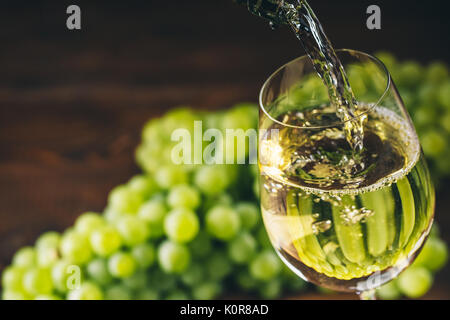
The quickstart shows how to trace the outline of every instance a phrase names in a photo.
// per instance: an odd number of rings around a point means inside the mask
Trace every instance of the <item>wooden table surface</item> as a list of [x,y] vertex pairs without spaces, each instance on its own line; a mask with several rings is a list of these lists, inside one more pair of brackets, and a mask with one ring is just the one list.
[[[0,249],[0,269],[8,264],[13,253],[21,246],[32,243],[39,234],[47,230],[62,230],[71,225],[78,214],[89,210],[100,211],[104,208],[108,191],[139,171],[134,161],[133,152],[140,139],[139,132],[147,119],[160,115],[176,105],[187,105],[207,110],[223,109],[242,101],[255,101],[260,87],[266,77],[280,65],[304,53],[298,43],[285,27],[272,32],[266,23],[228,0],[200,1],[89,1],[72,1],[82,8],[82,31],[68,31],[65,26],[67,1],[3,1],[0,5]],[[439,10],[421,7],[413,1],[382,1],[383,26],[381,31],[370,31],[365,28],[365,9],[370,2],[361,0],[346,1],[344,9],[339,7],[339,1],[310,1],[336,47],[348,47],[369,52],[386,48],[404,59],[416,59],[426,62],[437,59],[449,62],[449,42],[440,40],[442,30],[449,30],[449,21]],[[437,220],[448,243],[450,233],[450,218],[446,211],[449,203],[450,188],[445,186],[438,196]],[[435,287],[429,296],[435,298],[450,298],[450,268],[437,275]],[[432,29],[433,33],[427,33],[424,24]]]

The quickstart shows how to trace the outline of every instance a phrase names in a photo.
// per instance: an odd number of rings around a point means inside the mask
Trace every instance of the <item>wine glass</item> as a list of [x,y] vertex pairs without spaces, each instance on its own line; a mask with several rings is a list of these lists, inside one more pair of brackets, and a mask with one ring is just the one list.
[[[326,89],[307,56],[300,57],[279,68],[264,84],[260,93],[259,154],[261,206],[265,226],[272,244],[283,262],[300,277],[317,285],[337,291],[356,292],[366,299],[374,298],[376,288],[396,277],[412,263],[422,247],[431,228],[434,215],[434,190],[415,129],[388,71],[381,61],[368,54],[352,50],[338,50],[337,54],[343,65],[357,101],[357,113],[353,119],[342,121],[336,116],[335,107],[330,105]],[[356,121],[364,127],[364,148],[360,151],[352,150],[344,131]]]

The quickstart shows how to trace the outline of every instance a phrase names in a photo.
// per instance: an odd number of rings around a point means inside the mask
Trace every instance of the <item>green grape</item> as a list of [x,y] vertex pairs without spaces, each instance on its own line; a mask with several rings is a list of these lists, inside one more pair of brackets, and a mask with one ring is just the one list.
[[146,141],[150,143],[154,143],[156,141],[164,140],[165,138],[165,134],[161,127],[161,120],[159,119],[150,119],[144,126],[142,132],[142,137],[143,141]]
[[278,275],[281,270],[281,264],[276,254],[271,251],[266,250],[266,251],[259,253],[251,262],[250,267],[250,271],[251,275],[257,279],[266,281],[272,279],[277,275]]
[[436,271],[442,268],[446,263],[448,259],[448,252],[446,244],[441,239],[435,238],[430,237],[425,244],[422,250],[415,261],[413,266],[422,266],[426,268],[431,271]]
[[205,113],[205,117],[204,122],[206,128],[211,128],[215,129],[220,127],[223,121],[224,112],[220,111],[216,111],[218,112],[209,113]]
[[228,207],[224,206],[216,206],[208,211],[206,215],[206,227],[209,233],[215,237],[221,240],[228,240],[232,238],[236,235],[240,228],[240,220],[239,216],[236,211]]
[[138,213],[138,217],[148,223],[150,230],[150,236],[153,238],[158,238],[164,234],[164,220],[166,213],[167,215],[168,210],[166,206],[162,200],[158,199],[152,199],[147,202],[141,206]]
[[16,292],[21,292],[23,289],[23,277],[25,272],[24,268],[12,265],[4,269],[4,270],[2,274],[2,286],[4,290],[8,290]]
[[277,279],[275,279],[268,282],[263,283],[263,285],[259,288],[259,292],[261,296],[265,299],[273,299],[277,298],[281,295],[282,291],[282,286],[281,282]]
[[60,297],[56,295],[51,294],[47,294],[45,295],[40,295],[36,296],[34,300],[62,300],[61,297]]
[[376,295],[380,298],[384,300],[396,300],[400,298],[401,294],[398,288],[397,288],[395,280],[391,281],[376,289]]
[[189,242],[196,236],[199,230],[199,221],[197,215],[192,211],[188,209],[181,208],[172,210],[165,218],[164,223],[164,228],[167,235],[171,240],[181,243]]
[[[281,108],[292,108],[294,105],[299,104],[306,100],[314,100],[318,103],[327,101],[325,99],[326,95],[327,96],[325,88],[318,77],[313,75],[308,75],[305,79],[303,86],[295,86],[290,90],[288,99],[282,102]],[[349,69],[352,82],[353,86],[354,74],[355,74],[354,70],[350,67]],[[364,73],[358,70],[357,75],[360,76]]]
[[260,193],[260,187],[259,178],[256,178],[254,181],[253,185],[252,190],[255,196],[259,199]]
[[150,235],[150,231],[148,227],[140,218],[133,216],[125,216],[117,221],[116,227],[119,232],[124,244],[128,246],[132,246],[137,245],[146,241]]
[[165,272],[170,273],[181,273],[186,270],[190,263],[190,255],[189,251],[187,247],[181,244],[176,243],[169,241],[165,241],[158,247],[158,260],[161,267]]
[[147,243],[143,243],[133,247],[131,253],[140,268],[145,269],[151,266],[154,262],[156,258],[156,254],[155,249],[152,244]]
[[443,84],[442,84],[439,90],[438,97],[440,103],[445,107],[446,107],[448,111],[450,108],[450,80],[446,80],[448,81]]
[[89,237],[92,232],[101,227],[105,225],[105,221],[104,220],[99,214],[92,212],[88,212],[83,214],[78,217],[75,223],[75,230],[81,234],[83,234]]
[[[438,170],[438,174],[442,175],[446,175],[450,174],[450,161],[448,161],[448,160],[450,156],[450,150],[448,149],[447,148],[443,155],[433,160],[435,160],[436,167],[434,167]],[[436,183],[438,186],[439,181]]]
[[251,276],[249,272],[246,269],[245,271],[241,271],[237,276],[237,279],[236,279],[239,286],[243,289],[248,291],[251,290],[255,289],[258,285],[258,280]]
[[415,94],[408,89],[406,88],[399,88],[400,93],[401,91],[401,96],[405,106],[406,106],[408,110],[414,110],[416,106],[417,98]]
[[234,201],[232,196],[226,193],[223,193],[218,196],[214,197],[214,204],[217,205],[222,205],[227,206],[229,207],[233,205]]
[[7,290],[3,290],[2,295],[2,300],[29,300],[30,298],[26,293],[18,291]]
[[438,132],[434,131],[427,131],[421,135],[421,144],[423,148],[425,154],[430,157],[437,157],[442,153],[444,152],[446,147],[447,147],[447,141],[443,135]]
[[448,133],[450,133],[450,111],[449,111],[445,113],[443,117],[441,117],[440,122],[442,126],[446,131]]
[[193,256],[198,257],[204,257],[209,255],[212,250],[212,244],[210,236],[205,232],[204,231],[200,231],[198,235],[189,243],[189,247],[191,250]]
[[287,289],[293,292],[298,293],[304,290],[307,286],[307,282],[305,281],[291,270],[290,268],[283,264],[282,266],[281,277],[283,280]]
[[111,256],[108,260],[108,269],[111,275],[117,278],[126,278],[132,275],[135,271],[137,267],[137,263],[131,254],[124,252],[117,252]]
[[400,86],[413,87],[420,84],[420,83],[423,78],[423,68],[417,62],[411,61],[407,61],[402,64],[399,69],[396,77],[394,77],[394,80],[399,83]]
[[[428,84],[421,86],[418,91],[418,97],[422,105],[428,110],[430,110],[429,106],[435,104],[437,96],[437,89],[436,85]],[[419,109],[420,111],[420,106]]]
[[221,292],[221,288],[219,284],[214,282],[205,282],[207,283],[202,283],[195,287],[192,291],[192,295],[194,299],[199,300],[211,300],[218,296]]
[[36,251],[33,247],[24,247],[20,249],[15,253],[15,254],[12,261],[12,264],[18,267],[26,268],[30,268],[35,266],[37,262]]
[[147,199],[159,190],[159,189],[155,181],[150,176],[146,175],[137,175],[132,178],[129,181],[127,185],[132,191],[140,195],[143,199]]
[[148,289],[144,289],[137,292],[136,297],[137,300],[157,300],[159,299],[159,295],[158,294],[155,290],[146,288]]
[[132,294],[130,290],[125,286],[120,284],[115,284],[105,289],[105,300],[131,300],[132,298]]
[[40,268],[33,268],[26,272],[23,277],[23,286],[26,292],[32,295],[47,294],[52,293],[53,286],[50,272],[48,269]]
[[[64,293],[73,287],[70,286],[76,287],[77,283],[74,283],[77,279],[71,277],[73,275],[72,270],[73,265],[65,260],[60,260],[53,265],[51,269],[51,276],[52,282],[55,288],[59,291]],[[68,281],[73,280],[72,283]],[[82,279],[78,279],[80,281]],[[81,278],[81,273],[80,276]]]
[[384,51],[380,51],[376,53],[375,54],[375,55],[378,59],[382,61],[385,66],[386,66],[388,70],[392,70],[397,64],[397,62],[395,58],[391,53]]
[[52,231],[43,234],[38,238],[35,244],[36,249],[38,250],[42,248],[59,248],[61,237],[60,233]]
[[215,280],[220,280],[224,278],[229,275],[232,271],[232,267],[231,263],[225,254],[218,252],[213,253],[206,262],[207,273],[210,279]]
[[57,248],[46,247],[36,248],[37,264],[38,266],[43,267],[49,267],[55,263],[59,258],[59,253]]
[[397,284],[400,291],[404,294],[410,298],[418,298],[424,295],[430,288],[432,284],[433,278],[430,272],[426,268],[418,267],[410,267],[401,274],[397,280]]
[[108,206],[109,210],[115,211],[119,213],[127,213],[132,214],[136,213],[143,201],[144,200],[141,194],[132,189],[125,185],[120,185],[112,190],[109,195],[108,200]]
[[[163,146],[156,144],[142,144],[137,147],[135,152],[136,162],[142,167],[144,171],[153,173],[157,171],[161,166],[162,160],[159,155],[161,154]],[[162,148],[156,151],[155,145]],[[151,145],[154,148],[150,148]]]
[[205,201],[203,202],[202,211],[203,212],[205,212],[218,205],[224,205],[222,206],[232,207],[234,202],[233,198],[228,194],[227,193],[223,193],[223,194],[211,196],[206,197]]
[[148,202],[153,201],[158,201],[163,203],[164,205],[165,203],[167,193],[164,190],[153,195],[148,201]]
[[181,184],[183,185],[178,185],[172,188],[173,189],[169,192],[168,199],[168,204],[173,208],[185,208],[194,210],[199,206],[200,202],[200,195],[196,188],[185,184]]
[[251,173],[253,177],[255,177],[259,176],[259,168],[257,164],[250,164],[249,167]]
[[146,286],[147,280],[147,276],[146,272],[142,271],[140,271],[135,273],[129,277],[122,279],[123,284],[128,288],[132,290],[135,290],[142,289]]
[[238,177],[239,175],[239,177],[242,175],[247,174],[246,165],[245,167],[240,165],[234,164],[227,164],[223,166],[223,168],[228,176],[229,184],[230,184],[236,181]]
[[247,233],[243,233],[236,237],[233,241],[229,243],[228,248],[228,254],[232,261],[236,263],[241,264],[245,263],[250,260],[251,260],[256,251],[257,244],[255,239],[251,235]]
[[196,264],[191,264],[187,269],[187,270],[182,273],[180,278],[181,282],[188,286],[192,287],[196,285],[202,281],[204,277],[204,268],[198,263],[194,263]]
[[106,285],[110,284],[113,280],[113,276],[109,273],[107,264],[106,260],[105,260],[101,258],[96,258],[87,264],[86,268],[87,274],[89,277],[91,279],[95,282],[101,285]]
[[[307,93],[308,97],[313,93],[316,94],[316,91],[322,91],[321,94],[326,94],[326,90],[324,90],[322,80],[318,77],[314,75],[309,75],[305,81],[305,85],[300,88],[296,88],[296,90],[302,90],[303,88],[304,93]],[[362,69],[359,70],[359,76],[364,79],[365,73],[366,72],[361,71]],[[317,97],[316,100],[318,100]]]
[[430,125],[435,124],[438,117],[437,112],[437,110],[428,108],[427,107],[419,106],[419,108],[415,111],[413,116],[414,124],[420,128],[423,127]]
[[194,125],[194,121],[201,120],[201,117],[191,109],[187,107],[181,107],[179,108],[173,109],[166,113],[166,115],[161,119],[163,122],[163,126],[162,130],[170,134],[175,130],[181,128],[186,129],[193,133]]
[[242,129],[245,131],[249,129],[253,129],[256,127],[258,116],[258,106],[254,104],[250,103],[243,103],[235,106],[229,111],[224,114],[222,122],[222,127],[224,130],[229,129]]
[[67,296],[68,301],[69,300],[103,300],[104,296],[102,290],[95,284],[91,282],[83,282],[80,287],[76,289],[69,292]]
[[241,102],[243,103],[238,103],[233,106],[234,111],[237,112],[243,112],[243,116],[245,113],[245,116],[253,120],[253,127],[256,127],[257,125],[259,114],[259,108],[258,104],[251,102]]
[[259,244],[264,248],[268,249],[272,249],[272,245],[267,234],[267,232],[264,226],[261,226],[257,233],[257,239]]
[[166,300],[188,300],[189,298],[189,297],[186,293],[181,290],[176,290],[170,293],[166,296]]
[[431,83],[435,84],[439,84],[446,80],[448,77],[448,71],[447,66],[443,63],[439,62],[435,62],[431,64],[430,64],[426,72],[426,80]]
[[94,231],[91,235],[90,239],[90,243],[93,251],[98,255],[104,257],[108,256],[117,251],[121,247],[122,243],[121,236],[117,229],[113,227],[108,225],[103,227],[98,230]]
[[440,236],[440,230],[438,224],[435,222],[434,222],[431,229],[429,236],[431,238],[436,238]]
[[230,182],[230,178],[225,170],[220,166],[206,165],[200,167],[196,172],[194,178],[194,184],[205,194],[209,196],[217,195],[225,191],[225,189],[229,186]]
[[182,166],[178,165],[165,165],[157,170],[155,173],[155,179],[159,186],[164,189],[168,189],[176,185],[186,183],[188,180],[187,172],[183,168]]
[[337,293],[336,291],[323,287],[319,286],[317,286],[316,289],[319,293],[327,295],[333,295]]
[[61,240],[60,248],[61,254],[65,259],[74,264],[81,265],[87,262],[91,259],[92,255],[92,250],[89,242],[87,238],[82,234],[72,231],[64,234]]
[[260,212],[258,206],[253,203],[249,202],[241,202],[236,205],[235,209],[236,211],[239,215],[241,223],[242,223],[242,227],[248,230],[250,230],[258,224],[260,220]]
[[117,220],[128,214],[119,212],[114,210],[108,206],[104,209],[104,211],[103,216],[106,221],[111,224],[113,224],[117,222]]
[[159,268],[157,268],[151,272],[148,281],[149,287],[150,287],[155,290],[162,291],[171,291],[177,284],[177,278],[173,274],[169,274]]

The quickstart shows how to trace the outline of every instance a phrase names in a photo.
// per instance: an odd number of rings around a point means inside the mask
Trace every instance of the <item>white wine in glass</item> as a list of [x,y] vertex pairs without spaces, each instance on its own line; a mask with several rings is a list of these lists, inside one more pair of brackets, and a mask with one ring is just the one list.
[[[420,250],[431,228],[434,212],[434,190],[414,127],[386,68],[379,60],[367,54],[351,50],[338,50],[337,55],[345,69],[355,97],[356,110],[351,118],[344,120],[338,116],[325,87],[312,62],[307,56],[296,59],[277,70],[265,83],[260,94],[260,122],[259,153],[261,204],[265,226],[272,244],[285,264],[304,279],[333,290],[352,292],[372,292],[377,287],[391,280],[410,265]],[[363,128],[362,150],[354,150],[346,134],[356,122]]]

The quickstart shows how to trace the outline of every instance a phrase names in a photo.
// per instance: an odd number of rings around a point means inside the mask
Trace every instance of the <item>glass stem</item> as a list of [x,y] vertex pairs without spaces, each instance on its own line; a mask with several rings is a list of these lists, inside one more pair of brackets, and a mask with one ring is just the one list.
[[360,299],[363,300],[376,300],[376,294],[375,289],[371,289],[371,290],[364,291],[360,293],[359,294]]

